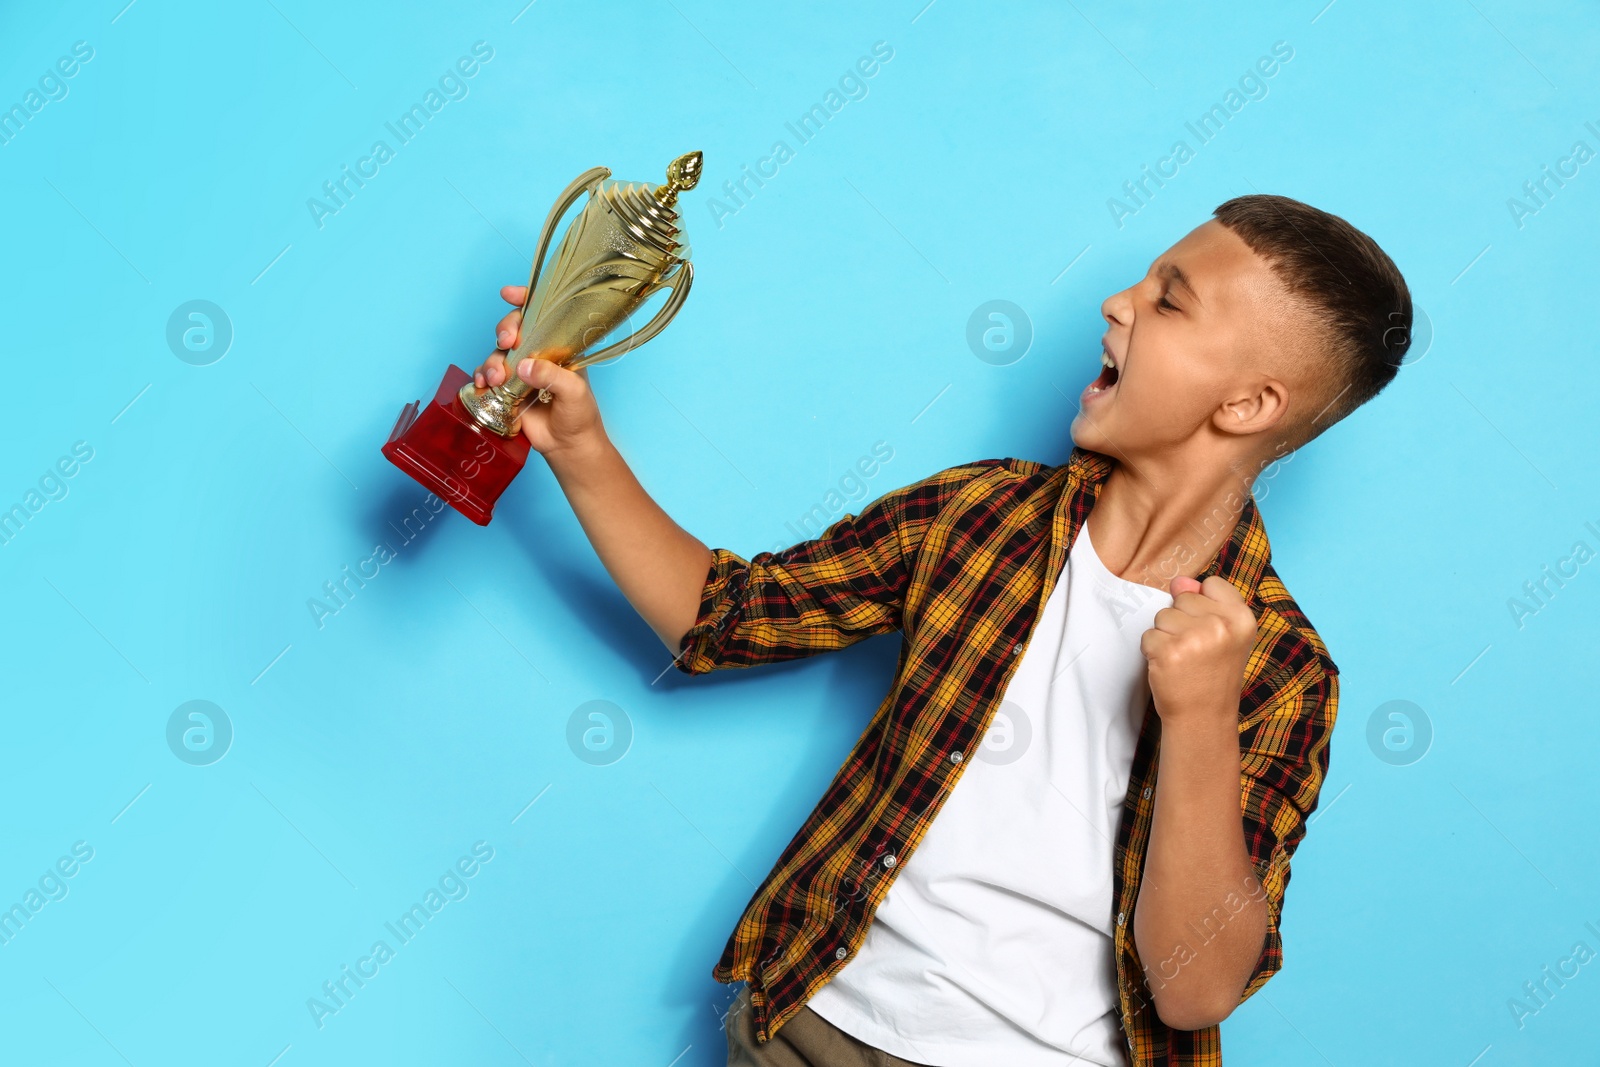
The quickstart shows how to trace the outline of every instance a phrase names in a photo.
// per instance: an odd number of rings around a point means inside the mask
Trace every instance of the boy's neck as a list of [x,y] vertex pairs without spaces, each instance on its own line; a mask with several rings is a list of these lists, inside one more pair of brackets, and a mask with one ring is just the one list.
[[1168,591],[1173,576],[1197,577],[1234,532],[1251,490],[1251,480],[1225,465],[1203,468],[1145,459],[1135,462],[1119,459],[1100,487],[1092,512],[1096,553],[1109,570],[1126,580]]

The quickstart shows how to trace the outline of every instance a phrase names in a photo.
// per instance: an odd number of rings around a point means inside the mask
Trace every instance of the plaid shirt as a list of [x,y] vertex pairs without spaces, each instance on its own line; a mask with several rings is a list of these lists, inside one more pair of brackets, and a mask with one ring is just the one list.
[[[825,793],[750,901],[712,974],[720,982],[747,981],[759,1040],[766,1041],[859,949],[877,907],[982,741],[1072,543],[1115,460],[1077,447],[1060,467],[1019,459],[984,460],[942,471],[840,518],[817,538],[747,561],[725,549],[715,549],[697,619],[681,640],[678,667],[688,674],[774,662],[841,648],[872,635],[899,630],[904,637],[893,686]],[[1270,566],[1270,547],[1253,497],[1246,497],[1235,530],[1199,577],[1220,574],[1239,589],[1259,621],[1239,706],[1241,808],[1246,844],[1268,907],[1267,938],[1242,997],[1258,990],[1282,965],[1280,918],[1292,854],[1304,835],[1325,775],[1338,698],[1338,674],[1325,646]],[[1113,922],[1121,1021],[1132,1065],[1221,1065],[1220,1027],[1178,1032],[1159,1021],[1131,926],[1151,829],[1159,757],[1160,721],[1152,700],[1143,719],[1114,850]]]

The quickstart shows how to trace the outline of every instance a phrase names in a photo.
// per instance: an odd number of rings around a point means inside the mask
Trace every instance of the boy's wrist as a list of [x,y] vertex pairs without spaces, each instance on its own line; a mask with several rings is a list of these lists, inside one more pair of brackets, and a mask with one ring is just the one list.
[[1236,713],[1226,717],[1220,714],[1194,715],[1186,717],[1162,717],[1162,748],[1187,762],[1199,759],[1208,764],[1214,760],[1219,764],[1237,765],[1239,758],[1239,739]]
[[543,456],[557,477],[590,469],[604,461],[608,454],[616,451],[602,427],[597,426],[594,430],[546,451]]

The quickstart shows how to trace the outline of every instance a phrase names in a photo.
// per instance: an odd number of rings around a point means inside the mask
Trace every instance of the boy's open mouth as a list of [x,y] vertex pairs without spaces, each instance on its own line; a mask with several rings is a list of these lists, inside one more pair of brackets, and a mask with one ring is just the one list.
[[1116,384],[1120,373],[1110,354],[1103,347],[1102,352],[1102,369],[1100,374],[1085,390],[1085,396],[1106,392]]

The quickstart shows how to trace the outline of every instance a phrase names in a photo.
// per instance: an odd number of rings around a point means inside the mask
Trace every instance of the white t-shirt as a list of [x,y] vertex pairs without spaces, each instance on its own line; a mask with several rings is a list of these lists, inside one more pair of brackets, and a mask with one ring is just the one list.
[[1112,911],[1114,841],[1150,689],[1140,640],[1158,610],[1173,603],[1171,594],[1112,575],[1095,553],[1084,522],[982,744],[880,905],[857,956],[808,1001],[811,1008],[841,1030],[895,1056],[938,1067],[1060,1067],[1089,1064],[1119,1067],[1127,1062],[1118,1021]]

